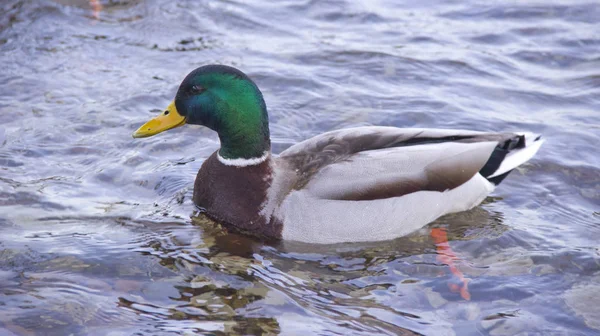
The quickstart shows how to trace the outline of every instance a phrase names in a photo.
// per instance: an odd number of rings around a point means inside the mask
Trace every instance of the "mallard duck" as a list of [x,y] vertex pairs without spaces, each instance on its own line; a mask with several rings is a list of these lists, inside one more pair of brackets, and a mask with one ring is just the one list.
[[539,135],[528,133],[494,133],[458,130],[407,128],[373,126],[342,129],[325,133],[293,145],[276,156],[272,154],[267,110],[261,91],[249,77],[235,68],[221,65],[206,65],[193,70],[181,83],[174,100],[160,115],[146,123],[133,133],[134,138],[148,137],[185,124],[203,125],[217,132],[221,147],[204,161],[197,175],[194,186],[193,201],[208,217],[235,231],[268,239],[278,239],[325,244],[332,243],[388,240],[411,233],[445,214],[468,210],[477,205],[515,168],[532,158],[543,142]]

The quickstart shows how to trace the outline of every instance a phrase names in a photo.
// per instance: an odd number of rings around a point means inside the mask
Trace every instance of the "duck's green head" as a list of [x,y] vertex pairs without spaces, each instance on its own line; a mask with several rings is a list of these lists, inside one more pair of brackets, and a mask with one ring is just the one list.
[[268,117],[264,100],[260,91],[253,81],[240,71],[232,67],[220,65],[207,65],[196,69],[186,76],[180,85],[174,101],[160,115],[146,123],[133,133],[134,138],[148,137],[182,125],[186,123],[203,125],[212,129],[217,132],[221,141],[221,147],[219,154],[226,159],[249,159],[263,156],[270,148]]

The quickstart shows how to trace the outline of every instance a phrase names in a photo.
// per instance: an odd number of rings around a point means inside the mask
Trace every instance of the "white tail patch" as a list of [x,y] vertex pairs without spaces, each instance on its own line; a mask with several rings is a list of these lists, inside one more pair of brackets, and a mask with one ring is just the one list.
[[217,152],[217,157],[219,161],[223,164],[228,166],[243,167],[257,165],[264,162],[270,156],[270,152],[266,150],[262,156],[248,159],[240,158],[232,159],[228,159],[224,158]]
[[539,135],[531,133],[520,133],[525,136],[525,148],[514,150],[508,154],[502,162],[499,167],[494,173],[487,177],[489,179],[503,174],[515,168],[531,159],[536,153],[544,142],[544,139],[539,139]]

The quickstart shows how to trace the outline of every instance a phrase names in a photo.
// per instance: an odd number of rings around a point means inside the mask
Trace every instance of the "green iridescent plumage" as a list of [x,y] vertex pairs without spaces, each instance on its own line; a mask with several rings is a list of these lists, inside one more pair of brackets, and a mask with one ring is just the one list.
[[175,104],[179,113],[186,118],[187,123],[207,126],[218,133],[221,143],[220,156],[226,159],[247,159],[261,156],[270,149],[270,140],[267,109],[261,93],[253,81],[237,69],[220,65],[213,65],[200,68],[190,73],[183,81],[180,86],[175,100]]

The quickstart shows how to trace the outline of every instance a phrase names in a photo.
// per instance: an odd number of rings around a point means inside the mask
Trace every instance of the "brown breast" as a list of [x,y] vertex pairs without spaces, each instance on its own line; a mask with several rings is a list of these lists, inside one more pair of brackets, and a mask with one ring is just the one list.
[[206,214],[213,219],[238,232],[252,235],[265,239],[281,239],[282,224],[277,221],[266,218],[259,213],[267,199],[267,192],[272,180],[272,171],[271,158],[260,164],[252,166],[240,167],[225,165],[218,160],[216,151],[203,163],[196,177],[194,188],[193,200],[196,205],[206,210]]

